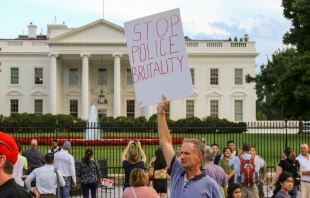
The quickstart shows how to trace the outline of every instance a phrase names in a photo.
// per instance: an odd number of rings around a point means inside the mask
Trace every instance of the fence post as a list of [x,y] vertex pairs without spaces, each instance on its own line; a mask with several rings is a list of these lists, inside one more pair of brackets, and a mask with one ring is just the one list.
[[286,141],[285,146],[286,148],[288,145],[287,132],[287,124],[288,120],[285,116],[285,124],[286,136],[286,140],[285,143]]
[[215,142],[216,136],[216,121],[214,117],[213,120],[213,127],[214,135],[214,139],[213,144],[216,144],[216,140]]

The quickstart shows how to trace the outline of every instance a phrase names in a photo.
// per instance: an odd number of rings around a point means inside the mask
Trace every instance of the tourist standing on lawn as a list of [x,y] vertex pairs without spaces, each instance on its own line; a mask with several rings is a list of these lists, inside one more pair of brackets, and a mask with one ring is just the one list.
[[69,195],[71,187],[71,183],[73,180],[73,188],[77,187],[76,186],[76,179],[75,162],[73,156],[69,153],[70,147],[71,149],[71,144],[68,140],[63,143],[63,148],[60,152],[56,152],[54,155],[54,167],[61,171],[62,174],[65,181],[65,186],[60,188],[61,197],[64,198],[69,198]]
[[129,187],[125,189],[122,197],[125,198],[145,198],[143,197],[152,198],[159,198],[158,194],[157,193],[153,188],[146,186],[147,182],[148,182],[148,178],[146,174],[143,169],[137,168],[135,168],[131,171],[130,176],[129,183],[131,187]]
[[234,182],[234,178],[235,172],[233,168],[229,166],[229,162],[231,159],[231,155],[232,153],[230,148],[229,147],[225,147],[227,148],[224,148],[223,152],[224,156],[224,158],[220,159],[219,163],[217,164],[221,167],[222,167],[226,174],[227,179],[229,184],[235,183]]
[[167,170],[167,165],[164,157],[163,152],[161,148],[160,148],[156,150],[155,155],[151,160],[149,166],[149,175],[148,173],[149,178],[152,178],[153,183],[153,187],[159,195],[162,198],[166,198],[167,190],[167,180],[169,176],[168,177]]
[[278,180],[281,173],[285,171],[286,171],[292,174],[294,179],[294,184],[293,188],[289,191],[289,194],[291,198],[297,198],[298,187],[297,187],[299,184],[299,180],[296,179],[300,177],[298,174],[300,172],[301,174],[302,170],[302,169],[298,160],[296,160],[296,156],[292,149],[288,147],[286,148],[285,149],[283,155],[285,159],[280,161],[276,168],[276,171],[271,183],[270,182],[269,189],[271,190]]
[[204,144],[200,141],[196,139],[184,139],[180,151],[180,160],[177,160],[172,144],[172,139],[167,125],[165,113],[165,109],[169,103],[163,94],[163,102],[159,104],[158,103],[157,112],[158,130],[160,147],[162,148],[165,159],[168,167],[169,167],[170,181],[171,186],[170,191],[170,198],[221,198],[222,196],[221,191],[219,186],[213,179],[206,175],[203,169],[200,169],[200,164],[203,160],[204,152]]
[[[266,178],[267,172],[267,167],[266,163],[262,157],[257,155],[259,157],[264,161],[264,166],[261,170],[260,168],[259,175],[259,180],[257,185],[259,193],[259,198],[263,198],[265,197],[263,187],[267,180]],[[255,146],[251,146],[251,151],[252,155],[256,155],[257,154],[256,152],[256,148]]]
[[15,182],[14,178],[12,178],[13,168],[13,166],[16,162],[18,158],[18,146],[17,146],[13,137],[8,134],[1,132],[0,133],[0,197],[3,198],[31,198],[30,194],[22,187]]
[[28,172],[29,174],[36,168],[42,167],[45,163],[44,162],[44,154],[36,148],[38,148],[38,143],[36,139],[33,139],[31,142],[31,148],[27,150],[24,151],[22,155],[27,158],[28,164]]
[[[136,140],[132,140],[130,141],[129,141],[127,146],[125,150],[123,152],[121,156],[121,159],[123,163],[123,167],[125,172],[125,178],[123,190],[125,190],[125,188],[130,187],[129,180],[130,175],[131,171],[135,168],[139,168],[143,170],[144,170],[144,166],[147,159],[145,154],[141,146],[141,145],[140,141]],[[129,156],[128,160],[126,160],[126,156],[130,148],[134,146],[137,146],[140,152],[142,157],[141,161],[139,161],[139,158],[138,153],[136,150],[132,150],[129,152]]]
[[[227,147],[230,148],[232,153],[231,154],[231,159],[238,155],[237,151],[235,151],[235,144],[233,140],[229,140],[227,143]],[[224,158],[224,152],[221,156],[221,159]]]
[[303,198],[310,198],[310,157],[308,153],[309,152],[309,148],[307,144],[301,144],[300,149],[301,154],[297,157],[298,162],[299,161],[302,171],[300,169],[301,177],[301,192],[297,193],[302,195],[300,196]]

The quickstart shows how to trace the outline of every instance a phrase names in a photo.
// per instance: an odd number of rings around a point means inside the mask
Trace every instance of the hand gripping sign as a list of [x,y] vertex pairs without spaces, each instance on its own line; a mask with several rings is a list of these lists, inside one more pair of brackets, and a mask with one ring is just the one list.
[[165,94],[168,100],[173,100],[182,98],[193,95],[192,83],[186,50],[186,45],[184,37],[181,18],[179,9],[175,9],[164,12],[127,22],[124,24],[132,76],[138,106],[143,107],[162,102],[162,95]]

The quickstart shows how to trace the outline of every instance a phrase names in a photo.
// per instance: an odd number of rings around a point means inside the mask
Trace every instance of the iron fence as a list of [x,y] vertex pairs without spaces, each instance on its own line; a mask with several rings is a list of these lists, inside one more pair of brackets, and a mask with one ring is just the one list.
[[[87,148],[92,148],[94,152],[94,159],[106,160],[107,167],[101,167],[107,172],[106,177],[112,179],[114,182],[113,188],[100,188],[98,192],[98,197],[121,197],[123,189],[124,173],[122,168],[121,155],[129,140],[138,139],[141,143],[147,157],[146,165],[154,155],[156,150],[159,146],[158,142],[157,123],[148,123],[141,126],[134,123],[118,125],[106,123],[81,125],[72,123],[60,125],[56,124],[52,125],[29,123],[11,124],[7,123],[5,124],[0,124],[0,130],[10,134],[22,145],[22,150],[29,149],[31,139],[37,139],[39,145],[38,149],[46,154],[51,147],[51,139],[57,139],[60,147],[64,141],[69,140],[72,145],[70,152],[78,163],[82,159],[84,152]],[[196,127],[194,123],[189,127],[170,127],[170,133],[172,137],[173,146],[176,152],[177,145],[181,144],[184,138],[194,138],[199,139],[207,145],[215,143],[219,145],[219,153],[225,148],[228,140],[233,140],[235,143],[235,150],[241,149],[242,143],[247,142],[256,147],[257,154],[263,157],[269,167],[274,167],[282,157],[283,150],[287,146],[291,147],[298,156],[299,152],[299,147],[301,143],[308,143],[310,140],[310,128],[307,122],[293,121],[286,121],[262,122],[255,122],[229,126],[228,125],[222,126],[215,123],[208,125]],[[76,190],[72,190],[72,197],[82,197],[81,192]],[[273,169],[269,168],[268,171],[273,173]],[[100,135],[96,136],[97,132]]]

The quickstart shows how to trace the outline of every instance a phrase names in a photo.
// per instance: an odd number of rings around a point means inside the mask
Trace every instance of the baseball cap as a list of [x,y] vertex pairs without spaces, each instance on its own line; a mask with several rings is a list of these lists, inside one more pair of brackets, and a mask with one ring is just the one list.
[[5,156],[13,164],[15,164],[18,158],[18,147],[13,137],[6,133],[2,132],[0,132],[0,153]]

